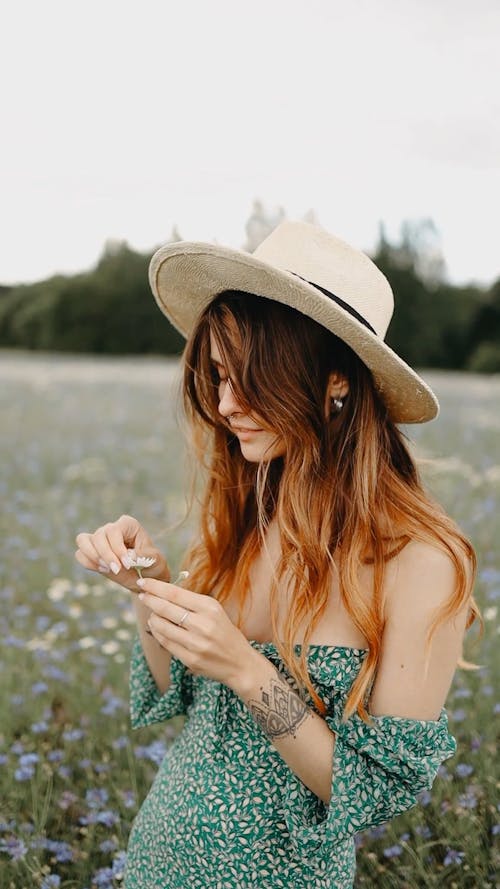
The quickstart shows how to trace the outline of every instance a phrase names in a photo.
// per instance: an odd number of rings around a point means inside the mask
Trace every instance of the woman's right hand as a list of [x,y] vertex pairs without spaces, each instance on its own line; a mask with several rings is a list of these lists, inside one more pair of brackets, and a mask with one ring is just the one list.
[[87,569],[106,574],[117,583],[137,594],[141,590],[137,586],[138,575],[135,568],[128,566],[128,549],[134,550],[136,556],[152,557],[157,561],[149,568],[142,568],[141,571],[145,576],[170,582],[171,574],[165,558],[155,545],[145,530],[135,518],[129,515],[122,515],[117,521],[108,523],[100,527],[94,533],[80,532],[75,538],[78,548],[75,553],[76,560]]

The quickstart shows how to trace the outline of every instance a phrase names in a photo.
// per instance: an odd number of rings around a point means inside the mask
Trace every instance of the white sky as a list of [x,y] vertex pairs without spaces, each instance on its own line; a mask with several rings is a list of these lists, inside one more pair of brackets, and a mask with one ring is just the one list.
[[270,210],[282,204],[289,218],[299,218],[312,207],[324,227],[368,252],[377,240],[379,219],[385,222],[389,236],[396,239],[402,219],[432,218],[440,232],[450,281],[489,283],[500,274],[500,3],[496,0],[345,0],[116,0],[18,0],[2,6],[0,66],[0,283],[36,280],[58,271],[75,272],[94,265],[107,238],[124,238],[136,249],[149,250],[168,239],[174,222],[185,239],[214,240],[240,248],[245,240],[244,225],[256,197]]

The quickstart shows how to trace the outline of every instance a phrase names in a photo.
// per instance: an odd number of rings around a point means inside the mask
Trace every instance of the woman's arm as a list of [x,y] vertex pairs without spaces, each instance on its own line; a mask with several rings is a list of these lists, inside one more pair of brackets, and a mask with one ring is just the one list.
[[304,703],[290,686],[286,679],[266,657],[252,648],[254,657],[251,664],[247,664],[241,680],[231,687],[241,698],[287,764],[310,790],[327,804],[329,800],[332,777],[332,762],[335,737],[324,720],[311,708]]
[[170,683],[170,672],[171,654],[157,642],[155,638],[146,632],[147,622],[151,613],[151,609],[146,606],[139,600],[137,596],[134,596],[134,605],[136,616],[139,636],[142,648],[150,670],[160,694],[164,694],[168,688]]
[[[445,623],[437,630],[432,642],[428,673],[424,676],[424,646],[425,634],[436,608],[449,598],[455,586],[455,572],[450,559],[435,548],[421,543],[412,543],[404,558],[398,555],[398,566],[391,566],[386,628],[382,642],[382,661],[371,694],[369,712],[375,715],[402,716],[418,720],[436,720],[445,701],[461,650],[466,617],[466,608],[455,620]],[[264,655],[252,649],[253,654],[241,675],[231,687],[242,699],[287,764],[307,787],[325,803],[329,803],[332,781],[332,762],[335,737],[324,720],[311,708],[304,704],[285,679]]]

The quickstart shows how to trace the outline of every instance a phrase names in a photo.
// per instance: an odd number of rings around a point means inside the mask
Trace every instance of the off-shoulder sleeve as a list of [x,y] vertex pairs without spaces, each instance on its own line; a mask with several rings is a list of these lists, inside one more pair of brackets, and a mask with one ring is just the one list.
[[133,641],[130,665],[129,683],[130,699],[130,716],[132,729],[136,729],[156,723],[166,721],[177,715],[186,714],[188,707],[192,701],[192,684],[193,676],[186,667],[183,662],[172,655],[170,665],[170,684],[164,695],[159,692],[143,651],[138,632]]
[[351,837],[356,833],[387,821],[416,805],[418,794],[424,789],[430,789],[441,763],[455,754],[457,745],[455,738],[449,733],[447,712],[443,707],[438,720],[421,720],[389,716],[372,716],[373,724],[368,726],[356,713],[343,723],[339,715],[325,716],[325,720],[336,736],[334,749],[330,801],[327,805],[310,791],[291,770],[287,781],[284,803],[286,824],[293,844],[302,854],[315,853],[327,854],[329,848]]

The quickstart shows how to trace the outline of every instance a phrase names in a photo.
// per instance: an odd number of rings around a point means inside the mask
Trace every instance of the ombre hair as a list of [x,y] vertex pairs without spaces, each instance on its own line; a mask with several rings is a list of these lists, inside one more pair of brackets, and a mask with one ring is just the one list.
[[[222,603],[237,591],[239,628],[248,591],[250,566],[265,542],[264,534],[272,518],[277,520],[282,551],[271,581],[270,602],[273,642],[301,691],[306,687],[320,714],[327,712],[308,675],[306,655],[308,642],[327,605],[332,588],[332,575],[337,577],[343,605],[368,644],[368,652],[346,700],[344,720],[355,711],[368,722],[366,704],[380,658],[385,617],[383,596],[384,566],[412,540],[428,541],[449,555],[456,569],[456,586],[448,601],[439,609],[426,635],[426,665],[432,638],[437,628],[468,604],[466,629],[478,618],[483,632],[483,620],[472,594],[477,562],[471,543],[438,503],[425,491],[403,433],[391,420],[367,367],[347,344],[313,319],[282,303],[240,291],[223,291],[202,312],[183,352],[182,398],[192,461],[188,516],[196,496],[200,509],[198,534],[183,556],[181,568],[190,568],[190,589],[209,593]],[[286,445],[283,456],[252,463],[242,455],[238,440],[218,411],[218,376],[210,360],[210,332],[217,343],[234,392],[243,410],[256,413]],[[350,383],[341,411],[324,416],[329,374],[338,370]],[[286,577],[290,596],[283,641],[277,637],[277,590]],[[359,586],[358,565],[373,564],[373,590],[369,601]],[[293,648],[300,625],[306,626],[299,657]],[[476,667],[460,658],[457,664],[468,670]],[[201,473],[201,492],[195,493]]]

